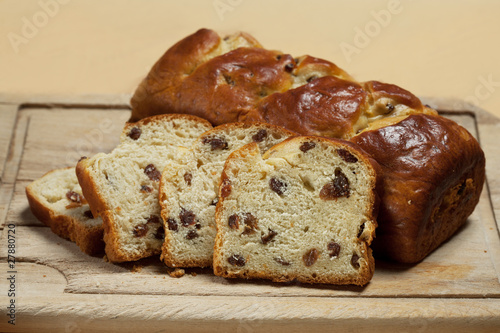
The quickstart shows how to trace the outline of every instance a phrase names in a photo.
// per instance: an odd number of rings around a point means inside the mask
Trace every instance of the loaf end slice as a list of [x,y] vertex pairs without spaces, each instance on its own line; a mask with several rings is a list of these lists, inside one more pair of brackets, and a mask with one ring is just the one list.
[[195,142],[190,149],[182,151],[177,160],[170,163],[165,167],[160,184],[160,202],[165,231],[165,241],[162,248],[162,259],[168,267],[206,267],[212,265],[215,234],[215,209],[218,198],[218,189],[220,181],[220,176],[225,162],[230,153],[253,141],[264,151],[287,138],[296,134],[279,127],[263,123],[233,123],[219,126],[201,135]]
[[369,246],[375,234],[377,197],[376,190],[378,165],[354,145],[344,141],[308,136],[298,136],[286,140],[270,149],[262,156],[256,144],[249,144],[231,154],[224,167],[216,212],[217,232],[214,251],[214,273],[219,276],[234,278],[262,278],[280,282],[294,280],[306,283],[345,284],[366,285],[374,274],[374,260]]
[[170,114],[151,117],[125,126],[121,138],[121,143],[109,154],[100,153],[90,158],[84,158],[79,161],[76,169],[79,182],[94,214],[103,218],[105,249],[108,260],[115,262],[132,261],[160,253],[164,237],[164,231],[160,215],[160,207],[158,201],[158,190],[161,173],[167,162],[175,157],[179,146],[190,146],[197,137],[212,127],[207,121],[194,116]]
[[49,227],[56,234],[61,237],[75,242],[84,253],[91,255],[96,255],[104,252],[103,232],[102,219],[98,217],[94,217],[83,195],[76,176],[74,167],[53,170],[28,185],[25,190],[31,211],[39,220]]

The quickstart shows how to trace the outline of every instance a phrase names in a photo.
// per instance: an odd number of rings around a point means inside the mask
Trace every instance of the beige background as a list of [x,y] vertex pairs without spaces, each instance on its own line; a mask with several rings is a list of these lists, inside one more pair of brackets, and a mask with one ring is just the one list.
[[400,85],[421,97],[460,98],[500,116],[500,1],[439,1],[435,0],[325,1],[274,0],[139,1],[22,0],[2,0],[0,6],[0,94],[10,96],[71,96],[131,94],[157,58],[173,43],[202,27],[212,28],[224,34],[240,30],[251,32],[266,48],[279,49],[294,55],[311,54],[334,62],[360,80],[375,79]]

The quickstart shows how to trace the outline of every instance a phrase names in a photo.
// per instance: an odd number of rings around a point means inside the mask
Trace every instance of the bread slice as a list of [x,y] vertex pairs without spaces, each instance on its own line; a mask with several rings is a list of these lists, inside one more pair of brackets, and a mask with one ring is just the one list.
[[376,163],[349,142],[310,136],[297,136],[289,139],[269,149],[262,157],[257,144],[249,144],[231,154],[225,165],[219,190],[219,200],[216,210],[217,232],[214,253],[214,273],[219,276],[234,278],[262,278],[280,282],[295,280],[308,283],[349,284],[364,285],[370,281],[374,272],[374,260],[369,246],[374,236],[376,225]]
[[80,185],[93,213],[103,218],[105,249],[108,259],[113,262],[132,261],[160,253],[164,237],[164,233],[160,215],[160,207],[158,201],[158,190],[161,173],[168,160],[173,159],[179,146],[190,146],[199,135],[213,127],[208,122],[200,118],[193,116],[170,114],[147,118],[135,123],[128,123],[122,132],[120,144],[109,154],[100,153],[91,158],[84,158],[79,161],[76,170]]
[[262,152],[295,134],[282,128],[272,125],[261,123],[233,123],[219,126],[205,133],[198,138],[189,150],[187,149],[180,153],[177,160],[168,164],[162,175],[160,190],[160,196],[161,214],[164,222],[165,232],[165,240],[162,250],[162,259],[169,267],[206,267],[212,265],[215,234],[215,207],[217,200],[220,177],[225,161],[231,152],[251,142],[256,142]]
[[25,190],[32,213],[42,222],[49,227],[54,233],[63,238],[68,239],[76,243],[84,253],[91,255],[103,253],[104,249],[102,219],[98,217],[94,217],[83,195],[75,173],[75,167],[66,168],[53,170],[28,185]]

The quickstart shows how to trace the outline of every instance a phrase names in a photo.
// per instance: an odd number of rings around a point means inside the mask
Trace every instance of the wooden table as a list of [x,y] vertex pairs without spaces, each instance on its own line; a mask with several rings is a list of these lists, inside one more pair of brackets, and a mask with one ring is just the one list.
[[[117,144],[122,125],[130,115],[126,99],[93,97],[70,100],[55,97],[51,100],[0,101],[0,119],[4,129],[0,138],[1,193],[0,210],[2,233],[0,252],[0,283],[2,314],[0,331],[74,332],[114,330],[125,331],[160,331],[281,332],[300,332],[310,329],[315,331],[332,329],[413,332],[438,331],[445,332],[497,331],[500,326],[500,244],[498,220],[500,212],[499,169],[494,167],[500,152],[497,142],[500,120],[485,111],[453,110],[454,101],[426,101],[467,128],[479,139],[487,156],[487,182],[476,210],[462,229],[421,263],[414,265],[401,265],[377,260],[374,278],[366,287],[311,286],[296,283],[278,284],[265,281],[228,280],[214,276],[208,269],[191,269],[181,278],[170,277],[165,266],[155,257],[133,263],[111,264],[98,257],[91,257],[81,253],[75,244],[57,237],[30,213],[24,191],[25,186],[51,169],[75,164],[81,155],[91,155],[99,151],[109,151]],[[9,271],[15,271],[16,326],[7,325],[6,308],[13,297],[7,297]],[[13,269],[7,265],[9,230],[15,230],[15,249],[16,263]]]

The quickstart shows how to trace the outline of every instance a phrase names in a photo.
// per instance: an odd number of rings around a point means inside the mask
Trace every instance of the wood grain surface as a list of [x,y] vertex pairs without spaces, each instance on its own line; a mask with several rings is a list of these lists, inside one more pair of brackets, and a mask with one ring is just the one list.
[[[444,332],[497,331],[500,325],[500,243],[498,219],[500,211],[499,160],[500,149],[498,144],[500,120],[482,110],[455,110],[456,101],[430,99],[425,101],[440,110],[442,114],[460,123],[478,138],[487,156],[487,182],[478,205],[464,227],[423,261],[414,265],[404,265],[381,261],[376,261],[376,272],[371,282],[365,287],[313,285],[294,283],[280,284],[263,281],[229,280],[214,276],[209,269],[188,269],[182,278],[174,278],[156,256],[132,263],[114,264],[105,261],[102,256],[91,257],[80,252],[75,244],[58,237],[31,214],[24,192],[25,186],[51,169],[74,165],[81,156],[110,151],[118,142],[119,134],[129,115],[128,107],[119,103],[106,105],[107,100],[94,97],[87,103],[64,103],[54,98],[52,103],[21,104],[4,102],[1,106],[0,118],[6,130],[0,134],[1,181],[0,186],[0,224],[3,229],[0,244],[0,305],[2,309],[0,331],[75,332],[117,330],[123,331],[152,330],[160,332],[192,331],[245,332],[289,332],[331,330],[355,331],[369,329],[373,332],[418,332],[437,331]],[[7,325],[6,308],[8,304],[7,225],[16,225],[16,289],[16,326]]]

